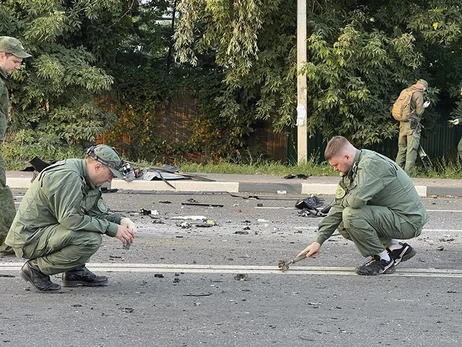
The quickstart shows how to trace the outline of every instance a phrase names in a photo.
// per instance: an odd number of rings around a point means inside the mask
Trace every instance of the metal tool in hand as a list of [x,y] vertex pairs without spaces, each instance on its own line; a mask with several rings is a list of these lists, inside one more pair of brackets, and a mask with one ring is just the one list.
[[289,268],[289,266],[297,262],[306,258],[306,254],[294,258],[293,260],[288,261],[284,260],[280,260],[278,263],[278,268],[283,272],[287,271]]

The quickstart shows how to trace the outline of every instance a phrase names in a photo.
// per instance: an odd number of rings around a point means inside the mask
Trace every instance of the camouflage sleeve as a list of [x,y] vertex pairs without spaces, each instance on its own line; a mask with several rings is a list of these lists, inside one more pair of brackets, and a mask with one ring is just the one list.
[[376,194],[384,189],[396,176],[393,166],[384,161],[374,160],[371,158],[362,160],[359,164],[356,176],[350,190],[343,200],[342,202],[342,206],[357,209],[364,207]]
[[321,221],[318,226],[318,234],[316,237],[315,241],[321,245],[328,239],[329,239],[337,228],[342,220],[342,214],[343,208],[341,204],[343,198],[338,198],[336,197],[333,205],[328,214]]
[[[82,191],[82,178],[74,173],[68,173],[65,175],[46,175],[44,178],[44,185],[43,190],[47,190],[49,208],[53,213],[58,221],[63,227],[76,231],[88,231],[97,232],[114,236],[117,231],[117,224],[106,219],[94,218],[96,217],[84,214],[82,210],[82,202],[84,198]],[[104,214],[104,205],[98,205]]]
[[0,145],[2,141],[3,142],[7,127],[8,120],[8,116],[7,112],[8,108],[8,91],[7,91],[5,83],[0,79]]
[[120,224],[120,219],[121,221],[122,217],[120,214],[116,213],[107,213],[109,214],[105,215],[105,219],[116,224]]
[[88,215],[98,220],[106,220],[110,222],[107,230],[105,233],[109,236],[115,236],[117,232],[120,221],[122,217],[120,214],[116,213],[110,212],[104,199],[100,198],[92,209],[88,211]]
[[423,100],[423,93],[421,92],[414,92],[413,95],[413,97],[415,105],[415,109],[416,115],[420,117],[424,112],[425,108],[423,106],[424,101]]
[[105,200],[101,197],[99,197],[96,201],[95,205],[90,209],[87,212],[88,215],[97,218],[101,219],[105,219],[109,221],[114,223],[119,224],[122,217],[121,215],[117,213],[111,212]]

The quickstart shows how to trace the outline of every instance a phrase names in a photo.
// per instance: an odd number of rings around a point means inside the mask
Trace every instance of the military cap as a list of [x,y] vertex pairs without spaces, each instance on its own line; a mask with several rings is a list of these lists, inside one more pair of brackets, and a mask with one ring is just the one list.
[[92,158],[101,163],[109,168],[115,177],[120,178],[124,178],[123,172],[121,170],[124,164],[122,160],[114,148],[107,145],[100,144],[95,146],[91,146],[87,151],[87,155]]
[[17,39],[12,37],[6,36],[0,36],[0,52],[3,52],[12,54],[19,58],[27,58],[31,57],[31,55],[25,51],[23,46],[21,42]]
[[416,84],[420,84],[424,86],[426,90],[427,88],[428,90],[428,83],[427,81],[423,79],[419,79],[416,83]]

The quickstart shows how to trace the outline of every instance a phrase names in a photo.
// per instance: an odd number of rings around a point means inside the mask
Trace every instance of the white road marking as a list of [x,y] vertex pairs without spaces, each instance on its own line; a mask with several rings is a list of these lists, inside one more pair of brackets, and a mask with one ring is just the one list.
[[[422,236],[425,236],[424,233],[440,232],[453,233],[462,233],[462,229],[428,229],[424,228],[422,231]],[[302,230],[316,230],[319,228],[315,226],[294,226],[293,229]]]
[[[285,209],[292,210],[300,210],[298,211],[302,210],[295,207],[296,206],[291,207],[277,206],[257,206],[254,208],[259,209],[274,209],[287,210]],[[433,209],[427,209],[427,212],[432,212],[432,213],[436,212],[453,213],[462,213],[462,210],[455,210],[437,209],[439,210]],[[323,208],[317,208],[320,210]]]
[[276,207],[272,206],[274,207],[268,206],[266,207],[262,206],[258,206],[254,208],[259,209],[279,209],[296,210],[300,210],[295,207]]
[[[351,275],[356,275],[354,267],[312,267],[292,266],[287,272],[281,272],[276,266],[238,265],[226,265],[172,264],[138,264],[88,263],[88,268],[96,272],[118,272],[141,273],[157,273],[161,272],[168,273],[184,273],[235,274],[239,273],[254,274],[296,275],[332,275],[336,276]],[[456,269],[437,269],[398,268],[394,274],[389,274],[385,276],[416,277],[460,278],[462,278],[462,270]],[[9,263],[5,262],[0,264],[0,271],[19,271],[23,263]]]

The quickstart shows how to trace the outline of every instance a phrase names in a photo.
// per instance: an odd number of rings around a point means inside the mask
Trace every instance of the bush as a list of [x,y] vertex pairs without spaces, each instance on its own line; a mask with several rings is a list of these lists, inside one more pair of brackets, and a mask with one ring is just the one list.
[[6,142],[3,145],[2,154],[5,164],[6,170],[20,170],[29,165],[29,161],[33,159],[36,155],[44,161],[54,161],[73,157],[78,158],[84,158],[84,146],[79,148],[68,146],[63,146],[61,141],[56,136],[45,134],[38,134],[31,130],[20,130],[15,134],[14,138],[8,138]]

